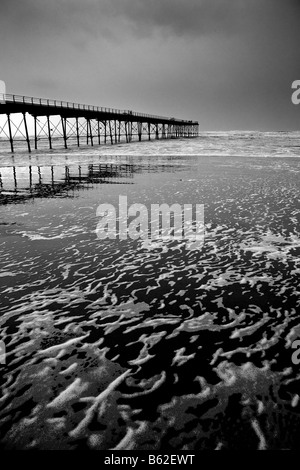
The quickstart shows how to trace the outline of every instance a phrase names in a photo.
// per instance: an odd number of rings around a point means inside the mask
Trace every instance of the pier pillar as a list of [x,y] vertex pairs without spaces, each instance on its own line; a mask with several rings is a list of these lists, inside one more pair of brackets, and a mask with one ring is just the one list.
[[86,118],[86,143],[88,146],[89,142],[89,131],[88,118]]
[[91,144],[92,147],[93,145],[93,136],[91,122],[89,118],[88,120],[88,124],[90,136]]
[[24,111],[23,116],[23,118],[25,130],[26,139],[28,148],[28,152],[31,153],[31,149],[29,135],[28,130],[26,117],[26,113]]
[[11,149],[12,154],[14,151],[13,137],[12,132],[11,125],[10,114],[7,114],[7,118],[9,131],[9,137]]
[[98,143],[100,146],[100,122],[98,119],[97,123],[98,137]]
[[113,145],[113,137],[111,124],[111,120],[109,120],[109,129],[110,133],[111,145]]
[[49,115],[47,115],[47,118],[48,132],[49,148],[52,149],[52,143],[51,134],[50,119]]
[[78,117],[76,117],[76,130],[77,144],[78,148],[80,145],[80,139],[79,130],[79,126]]
[[63,133],[64,145],[65,149],[67,149],[67,143],[66,126],[66,119],[61,116],[61,121]]
[[114,130],[115,140],[115,144],[117,144],[117,129],[116,118],[114,121]]
[[38,117],[34,116],[34,136],[35,146],[35,150],[37,150],[37,139],[38,141],[37,136],[37,118]]

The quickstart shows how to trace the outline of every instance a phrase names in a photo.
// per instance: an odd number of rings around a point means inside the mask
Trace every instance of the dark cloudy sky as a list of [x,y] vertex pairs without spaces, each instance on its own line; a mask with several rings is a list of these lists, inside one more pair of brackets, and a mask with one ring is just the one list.
[[7,92],[33,96],[55,98],[78,102],[198,120],[202,130],[250,129],[273,130],[300,130],[300,107],[291,103],[291,83],[300,78],[300,0],[29,0],[0,0],[0,78],[7,82]]

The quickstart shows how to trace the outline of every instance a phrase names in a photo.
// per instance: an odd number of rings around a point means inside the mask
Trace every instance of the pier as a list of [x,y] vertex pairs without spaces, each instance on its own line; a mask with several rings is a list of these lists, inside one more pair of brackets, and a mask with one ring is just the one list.
[[[4,120],[0,126],[0,142],[7,141],[11,150],[14,154],[16,142],[24,142],[28,151],[38,150],[40,141],[46,141],[48,149],[53,149],[55,145],[66,149],[73,146],[79,147],[83,145],[89,146],[125,143],[144,140],[192,137],[198,136],[199,123],[192,121],[140,113],[129,110],[123,110],[80,104],[64,101],[37,98],[5,93],[1,95],[0,104],[0,116],[4,114]],[[33,123],[33,132],[29,133],[29,118]]]

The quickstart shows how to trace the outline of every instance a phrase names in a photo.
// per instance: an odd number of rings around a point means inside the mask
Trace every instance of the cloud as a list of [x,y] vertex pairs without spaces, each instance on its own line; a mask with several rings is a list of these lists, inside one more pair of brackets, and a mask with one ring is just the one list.
[[12,35],[37,36],[37,35],[46,36],[51,35],[53,36],[57,34],[62,35],[73,31],[75,35],[82,27],[89,31],[89,27],[95,25],[95,12],[93,11],[97,3],[93,0],[85,0],[84,4],[76,0],[55,0],[47,2],[43,0],[22,0],[22,3],[18,0],[1,0],[0,9],[0,22],[3,29],[8,33]]
[[211,128],[211,123],[217,128],[244,126],[271,124],[284,128],[284,122],[293,123],[300,110],[290,104],[290,86],[293,80],[300,79],[300,65],[298,47],[300,40],[299,18],[300,0],[50,0],[0,0],[0,50],[1,78],[7,81],[8,89],[16,93],[57,98],[136,110],[157,114],[183,115],[188,118],[202,119],[202,125]]
[[125,19],[134,29],[136,33],[144,35],[151,34],[160,30],[166,34],[182,36],[186,35],[193,36],[197,36],[209,33],[219,33],[225,31],[229,32],[233,27],[237,17],[234,11],[240,7],[236,0],[163,0],[107,0],[102,4],[106,15]]
[[275,25],[299,17],[300,9],[300,0],[294,0],[173,0],[99,0],[95,0],[98,5],[104,18],[115,20],[115,25],[126,24],[130,26],[132,32],[138,36],[154,35],[161,32],[166,36],[189,37],[216,36],[242,34],[246,30],[255,31],[261,27],[267,32],[265,26],[272,29],[272,21],[275,20]]
[[66,34],[75,35],[80,31],[91,37],[103,37],[123,39],[127,36],[145,37],[160,34],[164,36],[189,37],[215,36],[241,34],[250,28],[256,30],[265,26],[272,27],[272,19],[277,24],[280,19],[299,15],[300,5],[300,0],[124,0],[52,0],[47,2],[43,0],[1,0],[0,7],[0,19],[1,29],[9,33],[14,29],[17,36],[21,34],[26,35],[65,36]]
[[[37,34],[51,35],[56,34],[64,36],[67,31],[71,34],[84,30],[86,34],[97,37],[101,36],[120,37],[132,34],[139,36],[151,36],[160,32],[165,36],[200,36],[208,34],[229,34],[237,29],[243,16],[245,5],[257,4],[258,0],[83,0],[48,0],[1,0],[0,7],[0,20],[1,28],[8,32],[14,29],[16,34],[32,35]],[[271,0],[259,0],[259,2],[267,3]]]

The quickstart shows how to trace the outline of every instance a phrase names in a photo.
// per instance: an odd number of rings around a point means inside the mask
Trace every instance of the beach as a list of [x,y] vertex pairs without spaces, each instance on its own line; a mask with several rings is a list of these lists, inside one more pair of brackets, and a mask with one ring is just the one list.
[[[100,147],[49,151],[45,149],[29,155],[24,151],[11,155],[0,150],[0,277],[1,284],[0,337],[6,348],[5,363],[0,364],[0,445],[5,449],[192,450],[233,449],[297,449],[300,436],[299,365],[293,362],[293,343],[300,335],[300,293],[299,289],[300,257],[300,133],[217,132],[200,134],[198,138],[146,142]],[[147,209],[153,204],[204,204],[205,241],[198,250],[189,250],[184,240],[99,239],[95,231],[98,223],[97,208],[100,204],[118,205],[120,195],[128,197],[128,204],[143,204]]]

